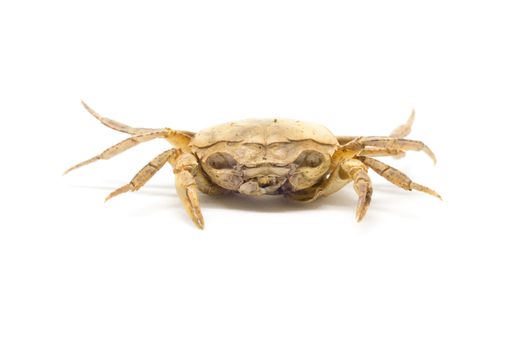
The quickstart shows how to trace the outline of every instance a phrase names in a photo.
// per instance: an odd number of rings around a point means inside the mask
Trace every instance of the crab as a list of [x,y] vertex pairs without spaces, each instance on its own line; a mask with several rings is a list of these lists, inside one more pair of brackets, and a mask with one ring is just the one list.
[[205,129],[197,133],[167,128],[154,129],[148,128],[135,128],[101,116],[83,101],[83,105],[88,112],[109,128],[132,135],[123,141],[112,146],[101,153],[68,169],[65,173],[99,160],[107,160],[141,143],[161,138],[167,140],[173,147],[158,155],[146,165],[126,184],[112,192],[106,197],[106,201],[123,193],[138,190],[168,162],[172,167],[176,178],[175,184],[176,190],[185,210],[197,227],[204,228],[204,221],[199,202],[198,191],[211,195],[238,193],[249,196],[282,195],[292,200],[304,202],[311,202],[321,197],[333,194],[352,182],[358,198],[356,213],[357,222],[362,220],[369,207],[373,190],[367,170],[371,169],[395,185],[409,191],[414,190],[426,193],[441,199],[438,192],[412,181],[406,174],[374,158],[387,156],[402,157],[406,151],[423,151],[436,163],[435,155],[422,141],[404,139],[410,133],[414,118],[414,110],[406,123],[398,127],[388,136],[355,137],[334,135],[324,126],[306,122],[284,119],[250,119],[227,123]]

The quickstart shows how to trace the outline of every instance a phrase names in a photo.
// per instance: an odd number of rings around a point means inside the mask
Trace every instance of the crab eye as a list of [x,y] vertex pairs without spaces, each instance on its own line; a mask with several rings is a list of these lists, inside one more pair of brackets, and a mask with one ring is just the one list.
[[307,167],[314,168],[319,166],[323,163],[324,159],[324,157],[320,152],[314,151],[306,151],[301,153],[299,157],[294,161],[295,164],[301,167]]
[[234,158],[230,155],[226,153],[220,152],[216,153],[215,153],[208,157],[207,161],[206,161],[208,165],[214,169],[220,170],[221,169],[230,169],[234,167],[237,163]]

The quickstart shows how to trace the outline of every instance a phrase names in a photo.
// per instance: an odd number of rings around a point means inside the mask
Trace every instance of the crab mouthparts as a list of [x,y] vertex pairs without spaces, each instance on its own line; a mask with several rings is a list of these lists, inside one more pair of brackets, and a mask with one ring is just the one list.
[[286,182],[286,177],[270,176],[265,175],[249,179],[240,186],[239,192],[248,195],[254,195],[273,194]]

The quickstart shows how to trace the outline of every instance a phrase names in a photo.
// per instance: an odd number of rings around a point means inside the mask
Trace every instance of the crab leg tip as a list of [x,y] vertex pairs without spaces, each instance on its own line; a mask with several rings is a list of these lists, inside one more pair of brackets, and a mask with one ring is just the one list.
[[415,119],[415,109],[413,108],[409,117],[407,124],[412,125]]
[[198,217],[196,217],[193,221],[196,226],[200,229],[203,230],[204,228],[204,220],[202,216]]
[[129,191],[133,191],[137,190],[135,189],[129,184],[127,184],[117,189],[112,192],[105,198],[105,202],[114,197],[123,193],[125,193]]
[[431,148],[426,147],[424,150],[425,153],[430,157],[433,162],[434,165],[436,165],[437,161],[435,154],[429,149]]
[[74,165],[76,166],[73,166],[69,168],[65,171],[64,171],[63,175],[65,175],[79,167],[79,165]]
[[442,201],[443,201],[443,198],[436,192],[432,190],[428,190],[430,191],[424,191],[424,192],[433,196],[437,198]]
[[361,221],[364,217],[368,208],[361,208],[356,211],[356,216],[355,214],[356,220],[357,222],[361,222]]
[[92,115],[98,119],[100,120],[101,118],[101,116],[93,109],[83,100],[81,100],[81,103],[86,110]]
[[204,227],[204,219],[202,214],[200,210],[198,209],[197,209],[195,214],[196,222],[197,226],[201,229],[205,228]]
[[113,191],[115,192],[110,193],[104,200],[105,203],[111,199],[112,198],[116,196],[118,194],[114,193],[117,191]]
[[409,190],[416,190],[433,196],[441,200],[443,200],[441,196],[435,191],[429,188],[416,183],[413,183],[413,181],[410,185]]

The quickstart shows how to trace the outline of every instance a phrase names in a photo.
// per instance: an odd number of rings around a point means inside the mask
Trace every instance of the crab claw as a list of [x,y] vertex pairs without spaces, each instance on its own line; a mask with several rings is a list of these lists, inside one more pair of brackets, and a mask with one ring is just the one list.
[[176,182],[176,189],[179,197],[182,202],[187,213],[198,228],[203,229],[204,227],[204,219],[200,207],[197,190],[197,187],[194,179],[190,172],[184,170],[177,173]]

